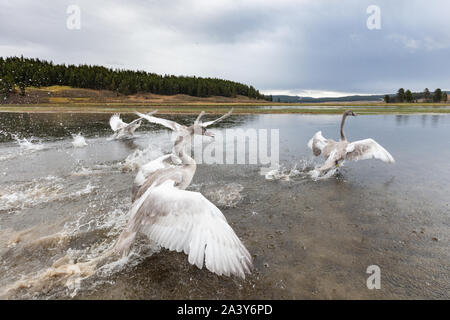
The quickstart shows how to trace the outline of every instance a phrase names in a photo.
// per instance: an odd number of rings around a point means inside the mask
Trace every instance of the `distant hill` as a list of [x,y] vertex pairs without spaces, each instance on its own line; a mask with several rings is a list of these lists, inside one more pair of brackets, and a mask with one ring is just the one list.
[[341,97],[318,98],[308,97],[295,96],[283,95],[273,95],[273,102],[278,102],[278,98],[280,102],[289,103],[313,103],[336,102],[344,102],[365,101],[383,101],[384,95],[356,95]]
[[[315,103],[338,102],[354,102],[358,101],[377,102],[384,102],[385,93],[381,95],[355,95],[340,97],[318,98],[297,96],[283,95],[272,95],[272,102],[278,102],[278,98],[282,103]],[[418,92],[418,93],[414,92],[413,95],[418,98],[423,94]],[[390,97],[393,98],[397,95],[396,94],[389,94]],[[444,91],[443,89],[442,93],[447,92],[447,94],[450,94],[450,91]]]

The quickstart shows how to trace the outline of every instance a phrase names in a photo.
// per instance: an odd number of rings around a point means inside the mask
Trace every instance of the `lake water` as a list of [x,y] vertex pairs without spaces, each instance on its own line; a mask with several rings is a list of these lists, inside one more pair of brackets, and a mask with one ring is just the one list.
[[[286,109],[308,109],[325,110],[336,109],[340,110],[348,108],[344,105],[285,105],[263,105],[256,108],[263,109],[283,110]],[[424,105],[414,105],[414,109],[418,110],[422,109],[424,114],[428,111],[437,111],[435,110],[444,111],[450,108],[450,106],[444,105],[441,106],[437,105],[430,106]],[[387,111],[394,110],[398,110],[398,106],[381,105],[377,105],[375,109],[382,109]],[[360,106],[352,105],[351,108],[357,111],[359,109],[366,109],[371,106],[364,105]]]
[[[450,115],[375,115],[347,119],[346,134],[350,141],[372,137],[394,156],[396,163],[391,165],[375,160],[348,162],[332,178],[314,181],[307,173],[323,160],[313,156],[305,144],[320,129],[325,137],[338,139],[340,116],[322,115],[267,115],[233,116],[212,131],[221,132],[229,128],[280,129],[280,167],[278,176],[270,181],[260,174],[261,165],[199,165],[190,189],[201,192],[222,210],[228,221],[254,258],[254,271],[245,279],[220,277],[189,264],[186,255],[165,250],[158,251],[144,238],[139,239],[128,259],[109,262],[88,274],[78,264],[90,261],[112,246],[126,223],[132,184],[138,166],[171,150],[170,132],[158,126],[147,124],[138,129],[136,140],[110,141],[109,114],[40,114],[0,113],[0,298],[79,299],[222,299],[313,299],[450,298]],[[381,269],[381,290],[368,290],[366,268],[375,264]],[[72,133],[84,135],[88,145],[82,148],[72,146]],[[195,116],[166,116],[184,124],[191,124]]]

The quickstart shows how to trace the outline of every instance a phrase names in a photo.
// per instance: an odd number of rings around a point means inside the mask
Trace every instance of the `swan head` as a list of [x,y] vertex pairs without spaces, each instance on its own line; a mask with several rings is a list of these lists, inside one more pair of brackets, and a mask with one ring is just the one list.
[[191,135],[201,135],[205,136],[214,137],[214,134],[206,129],[207,128],[198,124],[195,124],[191,126],[187,129],[190,131]]
[[358,115],[351,110],[346,110],[344,113],[344,115],[349,116],[356,116]]

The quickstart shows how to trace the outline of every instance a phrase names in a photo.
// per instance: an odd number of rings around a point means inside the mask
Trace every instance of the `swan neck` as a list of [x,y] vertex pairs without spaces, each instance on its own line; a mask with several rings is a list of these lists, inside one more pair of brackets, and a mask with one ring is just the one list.
[[173,153],[177,156],[182,160],[183,165],[192,165],[196,166],[196,162],[195,161],[191,156],[187,154],[185,149],[187,144],[190,143],[190,135],[183,135],[178,138],[174,145],[174,148]]
[[342,118],[340,129],[341,140],[343,141],[347,140],[346,139],[344,132],[344,126],[347,115],[348,114],[344,114]]

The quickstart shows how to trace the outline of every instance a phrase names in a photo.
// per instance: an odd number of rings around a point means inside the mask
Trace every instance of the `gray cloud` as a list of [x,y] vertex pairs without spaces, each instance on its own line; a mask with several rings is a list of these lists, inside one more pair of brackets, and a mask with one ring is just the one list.
[[[357,93],[380,93],[391,92],[401,86],[422,91],[424,87],[449,89],[446,61],[450,55],[450,21],[448,17],[450,6],[446,0],[421,1],[417,0],[378,1],[352,0],[335,1],[307,0],[255,1],[196,0],[152,1],[137,0],[121,1],[56,0],[50,1],[0,0],[0,56],[19,55],[49,59],[59,63],[85,63],[106,65],[112,67],[138,69],[161,73],[219,77],[249,83],[266,92],[287,91],[294,93],[306,90]],[[66,9],[72,3],[81,7],[81,30],[67,30],[66,25]],[[366,26],[366,8],[373,3],[381,8],[381,30],[368,30]]]

